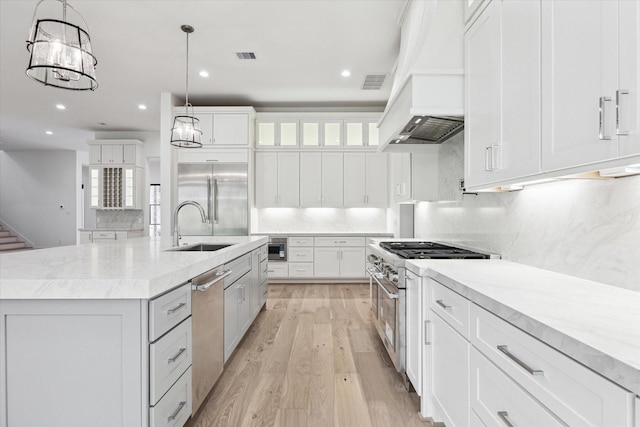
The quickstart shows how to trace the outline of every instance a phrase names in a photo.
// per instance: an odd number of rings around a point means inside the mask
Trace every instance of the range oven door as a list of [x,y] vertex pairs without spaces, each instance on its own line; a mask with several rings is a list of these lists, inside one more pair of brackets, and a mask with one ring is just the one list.
[[376,304],[376,308],[372,307],[374,314],[374,322],[379,335],[394,365],[399,372],[404,368],[400,341],[400,325],[402,313],[401,298],[400,292],[396,286],[381,275],[381,274],[369,271],[372,282],[372,296],[375,291],[375,297],[372,297],[372,304]]

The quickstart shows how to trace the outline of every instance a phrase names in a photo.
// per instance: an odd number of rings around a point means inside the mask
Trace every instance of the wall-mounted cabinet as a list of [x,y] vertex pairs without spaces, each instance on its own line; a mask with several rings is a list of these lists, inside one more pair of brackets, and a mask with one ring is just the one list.
[[388,206],[387,158],[387,154],[369,153],[350,153],[344,153],[344,207],[379,207],[383,208]]
[[[202,132],[201,141],[204,146],[235,146],[233,147],[244,146],[249,147],[254,139],[255,111],[252,107],[193,107],[193,115],[200,120],[200,128]],[[175,115],[184,115],[184,107],[175,107],[173,111]]]
[[597,0],[575,4],[563,2],[486,0],[465,33],[466,102],[465,125],[465,179],[467,188],[473,191],[567,175],[623,167],[640,162],[640,1]]
[[255,173],[256,207],[260,208],[271,207],[298,207],[300,202],[299,199],[299,172],[300,164],[299,153],[281,152],[257,152],[255,155]]
[[89,146],[89,161],[90,165],[104,165],[109,166],[128,165],[144,167],[145,161],[142,142],[137,140],[94,140],[88,142]]
[[330,207],[339,208],[343,206],[343,153],[337,152],[308,152],[302,152],[300,155],[300,207]]
[[257,116],[257,127],[256,148],[328,148],[332,149],[378,147],[378,133],[377,124],[380,114],[375,113],[260,113]]

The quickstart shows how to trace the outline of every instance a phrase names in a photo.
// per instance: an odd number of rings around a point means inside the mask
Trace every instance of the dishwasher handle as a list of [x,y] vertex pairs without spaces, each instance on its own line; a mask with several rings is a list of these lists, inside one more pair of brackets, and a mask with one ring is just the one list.
[[[233,272],[230,270],[214,270],[214,271],[206,273],[196,278],[192,279],[192,291],[197,291],[204,292],[208,290],[211,286],[228,276]],[[198,283],[203,279],[204,283]]]

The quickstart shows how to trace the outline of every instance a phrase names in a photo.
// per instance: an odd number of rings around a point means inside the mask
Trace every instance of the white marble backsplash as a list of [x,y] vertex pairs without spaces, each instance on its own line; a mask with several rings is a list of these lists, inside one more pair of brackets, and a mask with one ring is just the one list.
[[144,228],[143,217],[143,210],[125,210],[119,211],[97,210],[96,213],[96,220],[95,229],[119,230],[140,229]]
[[416,205],[415,218],[415,236],[423,239],[467,242],[481,249],[501,254],[504,259],[629,289],[640,291],[640,176],[613,179],[593,179],[567,180],[526,187],[523,191],[507,193],[481,193],[476,196],[466,194],[460,201],[433,203],[424,202]]
[[307,208],[303,209],[289,208],[264,208],[256,209],[252,218],[252,233],[278,232],[387,232],[387,210],[376,208],[348,208],[344,209],[332,208]]

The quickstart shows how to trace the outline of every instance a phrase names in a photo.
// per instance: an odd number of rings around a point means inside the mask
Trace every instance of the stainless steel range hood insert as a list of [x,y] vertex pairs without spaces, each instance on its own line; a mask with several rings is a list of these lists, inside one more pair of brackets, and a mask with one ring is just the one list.
[[414,116],[400,133],[398,138],[391,143],[416,144],[439,144],[456,135],[464,129],[464,116]]

